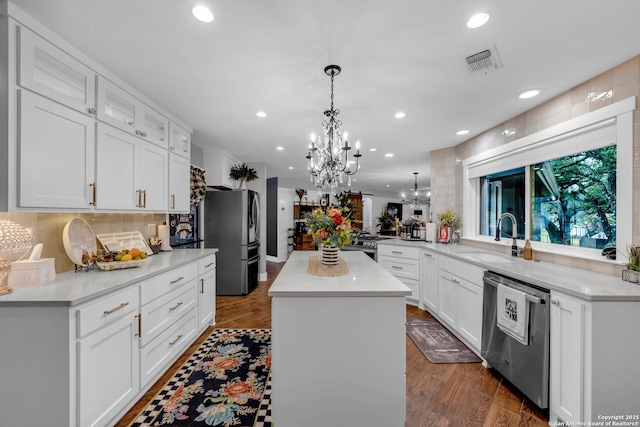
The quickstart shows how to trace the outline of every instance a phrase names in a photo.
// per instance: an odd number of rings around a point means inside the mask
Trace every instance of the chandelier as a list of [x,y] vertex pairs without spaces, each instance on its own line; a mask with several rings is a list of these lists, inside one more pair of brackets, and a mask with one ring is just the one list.
[[317,188],[330,188],[333,195],[338,186],[344,187],[346,175],[347,186],[351,186],[351,176],[357,173],[360,166],[359,161],[360,155],[360,141],[355,142],[356,153],[352,155],[355,160],[349,161],[348,154],[351,147],[347,138],[347,132],[341,133],[342,122],[337,118],[340,110],[334,108],[334,77],[341,73],[341,67],[337,65],[329,65],[324,68],[325,74],[331,76],[331,104],[330,109],[324,111],[325,119],[322,123],[324,137],[317,137],[315,133],[311,134],[307,157],[308,163],[308,170],[311,176],[311,180]]
[[412,206],[421,205],[430,205],[430,191],[427,195],[427,199],[422,199],[418,198],[418,189],[417,178],[418,172],[414,172],[415,177],[414,186],[414,195],[412,200],[405,200],[405,193],[401,193],[403,198],[402,203]]

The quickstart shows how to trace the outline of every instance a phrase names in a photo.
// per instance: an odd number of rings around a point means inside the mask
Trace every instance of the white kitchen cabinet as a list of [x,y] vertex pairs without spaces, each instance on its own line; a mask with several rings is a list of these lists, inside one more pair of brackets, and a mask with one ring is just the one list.
[[410,247],[397,245],[378,245],[378,263],[411,289],[412,294],[406,297],[406,301],[417,306],[420,299],[420,249],[415,247]]
[[420,307],[427,310],[433,314],[437,314],[439,306],[439,289],[438,280],[439,276],[438,265],[438,254],[435,252],[427,250],[422,250],[421,255],[421,261],[420,284],[421,288],[420,293],[421,296]]
[[562,295],[552,294],[551,300],[550,317],[552,328],[550,336],[550,364],[551,368],[550,387],[550,404],[557,416],[566,422],[579,422],[583,420],[584,380],[584,363],[583,356],[585,323],[584,325],[585,306],[583,302]]
[[168,146],[169,124],[169,120],[160,113],[143,103],[139,102],[136,111],[136,134],[146,140],[166,150]]
[[184,212],[185,213],[190,211],[190,160],[171,152],[169,154],[169,212],[176,213]]
[[166,211],[168,203],[168,177],[169,173],[168,152],[164,149],[144,141],[140,141],[139,150],[139,159],[137,167],[138,174],[138,186],[136,189],[138,192],[138,197],[142,199],[138,206],[145,210],[162,212]]
[[17,204],[21,207],[30,208],[55,208],[85,210],[91,209],[93,198],[95,143],[95,120],[91,117],[46,98],[22,89],[19,93],[19,142],[18,177],[19,187]]
[[85,114],[95,116],[95,91],[96,73],[91,69],[61,49],[31,31],[27,27],[17,26],[19,52],[18,85],[31,90],[51,99],[61,103]]
[[229,178],[231,167],[239,162],[238,160],[232,157],[226,152],[220,149],[208,149],[203,151],[203,164],[206,174],[205,174],[207,185],[214,188],[225,190],[237,188],[237,183]]
[[214,255],[201,259],[198,263],[198,270],[199,274],[198,283],[198,298],[199,318],[198,320],[200,332],[210,325],[215,325],[215,310],[216,288],[216,256]]
[[137,343],[138,323],[135,315],[136,311],[99,330],[78,342],[78,387],[80,392],[78,396],[78,426],[101,426],[106,424],[130,403],[131,399],[138,395],[139,387],[139,352]]
[[638,385],[640,366],[637,362],[637,356],[640,352],[640,341],[636,338],[640,317],[637,300],[613,301],[601,300],[589,301],[552,290],[550,309],[550,399],[549,422],[582,423],[602,421],[602,415],[620,415],[625,420],[636,422],[640,405],[640,392]]
[[169,150],[185,158],[190,159],[191,145],[191,133],[185,129],[173,122],[170,122],[170,127]]
[[482,331],[483,299],[483,276],[485,269],[445,256],[440,256],[438,261],[439,269],[439,307],[437,317],[450,326],[451,330],[468,345],[478,353],[481,347]]
[[96,164],[97,208],[112,210],[133,210],[166,211],[167,195],[168,153],[164,150],[121,130],[99,122],[98,127]]
[[135,166],[138,162],[139,150],[138,152],[139,138],[110,126],[99,123],[96,147],[96,208],[101,209],[124,210],[133,210],[138,207],[139,194],[137,190],[136,174]]
[[138,102],[136,98],[115,84],[103,77],[99,76],[97,87],[97,118],[102,121],[127,132],[136,135],[136,110]]

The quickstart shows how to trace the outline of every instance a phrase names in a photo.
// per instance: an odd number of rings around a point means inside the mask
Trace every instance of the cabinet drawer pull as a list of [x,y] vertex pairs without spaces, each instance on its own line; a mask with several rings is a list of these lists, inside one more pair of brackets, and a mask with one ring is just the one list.
[[90,205],[95,207],[96,206],[97,190],[97,185],[94,181],[93,183],[90,183],[89,186],[92,187],[92,202],[89,202]]
[[143,137],[147,137],[147,133],[143,131],[142,133],[141,131],[141,136]]
[[175,340],[169,343],[169,346],[173,346],[174,345],[179,341],[180,341],[183,336],[182,334],[181,334],[177,336]]
[[554,305],[559,305],[559,301],[556,299],[551,299],[551,303]]
[[204,294],[204,279],[202,278],[200,279],[201,283],[201,294]]
[[169,311],[173,311],[175,310],[183,304],[183,302],[179,301],[181,302],[179,302],[174,306],[170,308],[169,307]]
[[212,266],[216,263],[212,262],[207,264],[206,263],[205,268],[207,268]]
[[143,191],[139,189],[137,190],[136,191],[137,197],[137,201],[136,208],[141,208],[141,191]]
[[118,306],[112,309],[104,311],[104,315],[108,315],[113,313],[129,305],[129,302],[124,302],[126,303],[122,303]]
[[133,336],[141,337],[141,314],[138,314],[135,316],[138,320],[138,333]]
[[146,189],[144,190],[140,190],[142,191],[143,199],[142,208],[146,208]]
[[178,277],[177,279],[170,281],[170,284],[174,284],[184,279],[184,277],[182,276]]
[[175,208],[175,194],[171,194],[171,209],[174,210]]
[[94,108],[88,108],[88,113],[92,115],[95,115],[96,113],[96,109]]
[[390,251],[394,254],[398,254],[400,255],[404,253],[401,251],[392,251],[394,250]]
[[391,267],[394,269],[402,270],[403,268],[404,267],[392,265]]
[[432,256],[433,258],[433,255],[428,253],[424,253],[424,255],[431,258]]

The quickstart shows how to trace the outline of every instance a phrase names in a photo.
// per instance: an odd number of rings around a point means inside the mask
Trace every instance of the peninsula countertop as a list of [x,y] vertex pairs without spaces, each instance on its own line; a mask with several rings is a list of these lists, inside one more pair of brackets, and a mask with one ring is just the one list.
[[437,253],[461,260],[488,270],[548,289],[558,291],[589,301],[640,301],[640,285],[623,281],[620,277],[546,262],[529,261],[493,251],[481,249],[473,246],[461,244],[445,244],[420,241],[409,241],[398,239],[389,239],[378,242],[378,251],[382,245],[390,245],[412,247],[430,250]]
[[325,277],[312,275],[306,272],[309,258],[313,256],[318,256],[322,252],[310,251],[294,251],[289,258],[267,293],[271,296],[377,296],[405,296],[411,294],[411,290],[386,270],[375,262],[363,252],[355,251],[351,252],[345,251],[340,252],[340,256],[344,259],[349,269],[348,275],[338,277]]
[[219,249],[179,249],[150,256],[144,265],[132,268],[109,271],[102,271],[97,266],[91,271],[68,272],[57,274],[54,281],[40,286],[20,287],[15,287],[12,293],[0,297],[0,306],[51,305],[61,305],[74,306],[112,292],[138,283],[143,280],[148,279],[216,253]]

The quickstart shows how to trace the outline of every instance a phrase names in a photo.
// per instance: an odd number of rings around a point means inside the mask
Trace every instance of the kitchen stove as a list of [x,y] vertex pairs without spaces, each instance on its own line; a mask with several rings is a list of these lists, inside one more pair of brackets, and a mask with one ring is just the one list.
[[342,248],[342,250],[347,251],[360,251],[364,252],[375,261],[377,262],[377,241],[394,238],[390,236],[385,236],[366,234],[361,234],[358,238],[357,242],[351,244]]

